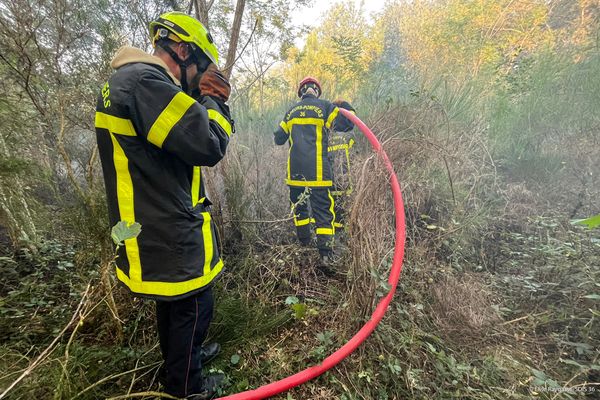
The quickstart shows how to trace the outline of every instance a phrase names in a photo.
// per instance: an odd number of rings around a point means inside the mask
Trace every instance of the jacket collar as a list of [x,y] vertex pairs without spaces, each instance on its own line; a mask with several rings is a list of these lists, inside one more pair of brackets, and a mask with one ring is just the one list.
[[127,46],[123,46],[116,53],[111,62],[111,68],[118,69],[125,65],[133,63],[143,63],[157,66],[164,70],[179,87],[180,83],[173,75],[164,61],[158,57],[149,54],[138,48]]

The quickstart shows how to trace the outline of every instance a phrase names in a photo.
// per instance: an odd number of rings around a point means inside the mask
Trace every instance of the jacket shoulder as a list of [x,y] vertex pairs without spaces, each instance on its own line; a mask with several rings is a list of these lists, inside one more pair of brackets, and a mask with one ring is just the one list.
[[117,70],[113,76],[114,77],[120,77],[121,79],[133,82],[137,82],[143,78],[157,79],[174,84],[174,83],[167,73],[159,67],[141,62],[137,62],[124,65]]

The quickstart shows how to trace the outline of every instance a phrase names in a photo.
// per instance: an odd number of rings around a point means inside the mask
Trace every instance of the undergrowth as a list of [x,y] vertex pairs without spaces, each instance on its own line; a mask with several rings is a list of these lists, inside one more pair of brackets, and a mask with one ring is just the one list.
[[[361,117],[377,132],[403,184],[407,224],[407,243],[404,270],[396,295],[379,327],[358,350],[328,373],[277,398],[284,399],[532,399],[578,399],[600,391],[599,283],[600,234],[569,224],[570,217],[592,214],[598,197],[597,132],[592,129],[576,141],[570,133],[548,135],[524,159],[507,150],[518,145],[518,137],[502,137],[503,129],[516,129],[525,123],[519,111],[527,109],[542,121],[544,107],[535,103],[535,90],[523,100],[496,99],[510,110],[492,125],[477,113],[474,89],[441,94],[442,86],[405,94],[402,104],[390,102]],[[216,285],[216,311],[208,339],[222,343],[222,353],[207,369],[224,371],[230,381],[223,393],[232,393],[261,386],[318,363],[350,339],[367,320],[378,301],[390,289],[387,281],[394,241],[393,207],[386,173],[363,139],[357,137],[351,173],[355,191],[348,201],[348,227],[340,234],[337,246],[341,258],[332,277],[319,269],[316,250],[297,247],[283,179],[287,149],[273,146],[270,131],[278,109],[261,118],[239,120],[238,130],[252,132],[233,138],[226,166],[210,173],[220,197],[213,211],[220,228],[226,272]],[[105,209],[98,207],[60,225],[73,230],[70,239],[54,234],[36,250],[27,246],[16,252],[2,248],[0,256],[0,390],[21,379],[6,398],[33,399],[155,398],[162,389],[156,377],[161,360],[154,323],[154,303],[133,298],[111,279],[102,280],[112,254],[101,241]],[[533,140],[539,132],[528,131],[522,139]],[[537,90],[544,93],[551,85],[544,82]]]

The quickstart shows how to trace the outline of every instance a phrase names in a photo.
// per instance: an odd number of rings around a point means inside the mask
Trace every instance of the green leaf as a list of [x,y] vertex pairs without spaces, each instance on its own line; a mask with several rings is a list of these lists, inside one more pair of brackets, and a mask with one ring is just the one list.
[[297,303],[299,304],[295,304],[291,305],[292,310],[294,311],[295,315],[294,315],[296,319],[302,319],[305,317],[307,308],[306,304],[302,303]]
[[567,359],[560,359],[559,361],[563,362],[563,363],[575,366],[581,369],[585,369],[589,368],[573,360]]
[[600,226],[600,214],[593,216],[586,219],[582,219],[576,220],[571,221],[572,224],[577,224],[586,225],[591,229],[595,228],[599,226]]
[[240,356],[237,354],[235,354],[231,356],[230,361],[232,365],[236,365],[238,364],[240,360]]
[[287,305],[290,305],[299,303],[299,299],[295,296],[288,296],[285,301],[286,306]]
[[236,391],[243,391],[248,389],[250,385],[248,380],[249,379],[245,378],[240,381],[239,380],[236,384],[235,383]]
[[111,229],[111,236],[115,244],[120,245],[126,240],[131,239],[136,237],[140,234],[141,230],[141,226],[139,223],[135,222],[120,221]]
[[536,378],[537,378],[542,381],[546,381],[548,378],[546,374],[542,371],[535,369],[532,368],[532,372]]
[[586,295],[582,297],[584,298],[591,299],[600,300],[600,295],[596,294],[589,294],[591,295]]

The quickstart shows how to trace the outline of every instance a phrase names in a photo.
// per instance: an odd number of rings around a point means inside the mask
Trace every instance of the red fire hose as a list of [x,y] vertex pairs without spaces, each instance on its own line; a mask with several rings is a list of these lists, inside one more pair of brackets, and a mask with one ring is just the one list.
[[383,317],[393,297],[401,274],[404,251],[405,237],[405,219],[403,201],[399,183],[390,160],[376,137],[368,127],[357,117],[346,110],[340,108],[340,112],[354,123],[362,132],[371,144],[374,150],[381,156],[390,175],[390,182],[393,194],[395,214],[395,225],[396,231],[394,257],[388,281],[391,288],[386,296],[379,302],[370,319],[348,342],[328,357],[319,365],[315,365],[288,377],[255,389],[220,398],[220,400],[250,400],[267,398],[288,390],[312,379],[322,374],[336,365],[349,355],[371,334]]

